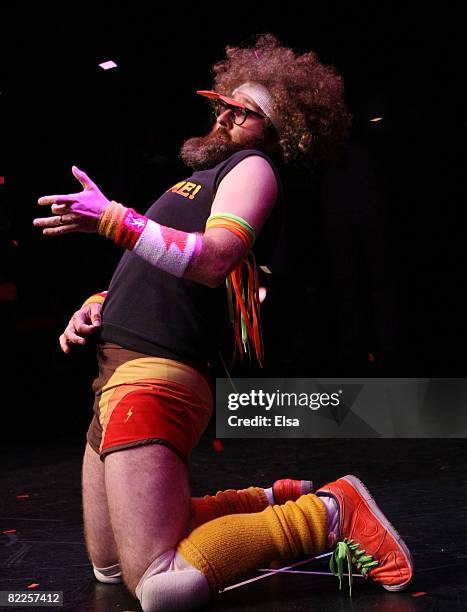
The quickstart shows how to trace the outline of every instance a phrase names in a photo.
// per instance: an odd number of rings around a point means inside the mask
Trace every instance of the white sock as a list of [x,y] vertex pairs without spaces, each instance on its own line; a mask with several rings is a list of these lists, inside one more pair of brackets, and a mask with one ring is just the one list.
[[122,583],[122,574],[119,562],[116,564],[108,567],[102,568],[98,568],[93,565],[94,574],[97,580],[103,583],[112,584]]
[[265,492],[268,499],[268,502],[270,506],[275,505],[276,502],[275,501],[272,487],[268,488],[263,490]]
[[336,501],[332,497],[328,496],[323,496],[319,495],[319,499],[323,502],[326,508],[328,516],[327,537],[327,545],[328,549],[334,548],[336,542],[339,536],[339,518],[338,505]]
[[208,582],[204,574],[187,562],[175,549],[171,549],[153,561],[140,580],[136,588],[136,595],[144,612],[158,612],[174,610],[190,610],[199,608],[207,604],[210,599],[210,590]]

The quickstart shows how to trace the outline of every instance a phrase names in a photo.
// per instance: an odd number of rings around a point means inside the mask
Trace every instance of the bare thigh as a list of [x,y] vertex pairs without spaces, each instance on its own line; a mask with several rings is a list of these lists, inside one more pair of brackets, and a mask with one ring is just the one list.
[[89,556],[95,567],[104,568],[118,563],[118,557],[117,548],[111,525],[105,485],[104,464],[97,453],[92,449],[90,445],[86,443],[82,471],[82,491],[84,527],[85,539]]
[[163,445],[149,444],[110,453],[105,460],[105,482],[112,526],[124,579],[127,586],[133,593],[141,577],[153,560],[176,545],[187,534],[190,514],[190,496],[187,466],[175,453]]

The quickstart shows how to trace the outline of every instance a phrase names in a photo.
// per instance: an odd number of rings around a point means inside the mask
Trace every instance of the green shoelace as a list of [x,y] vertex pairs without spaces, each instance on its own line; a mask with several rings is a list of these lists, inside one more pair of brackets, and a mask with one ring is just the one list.
[[332,556],[331,557],[329,567],[334,576],[338,577],[339,581],[339,590],[342,586],[342,580],[344,572],[344,562],[347,561],[348,574],[349,580],[349,590],[350,598],[352,595],[352,584],[353,580],[352,571],[352,563],[354,563],[364,577],[373,567],[379,565],[378,561],[373,559],[372,555],[366,555],[364,549],[360,551],[360,545],[351,539],[344,538],[343,540],[338,542]]

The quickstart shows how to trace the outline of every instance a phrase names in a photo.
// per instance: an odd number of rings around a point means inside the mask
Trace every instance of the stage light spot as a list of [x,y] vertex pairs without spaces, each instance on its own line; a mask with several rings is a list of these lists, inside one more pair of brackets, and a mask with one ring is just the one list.
[[218,439],[215,439],[212,444],[213,447],[216,452],[222,452],[224,449],[222,441]]
[[17,240],[13,240],[11,241],[14,246],[19,247],[19,242]]
[[266,287],[259,287],[259,300],[261,304],[264,300],[265,300],[267,295],[267,291]]
[[427,595],[427,593],[425,592],[417,592],[412,594],[412,597],[419,597]]
[[38,584],[40,583],[33,583],[29,585],[26,588],[30,589],[35,588],[41,585]]
[[375,355],[373,353],[369,352],[368,355],[368,361],[371,363],[375,363],[376,359]]
[[10,530],[6,530],[2,532],[3,534],[16,533],[16,530],[14,529]]
[[117,64],[113,61],[110,60],[110,61],[103,62],[98,65],[104,70],[109,70],[117,67]]
[[4,184],[5,182],[5,178],[4,176],[0,176],[0,184]]
[[23,494],[21,495],[16,495],[17,499],[25,499],[30,497],[30,495],[28,494]]
[[383,117],[377,117],[370,119],[370,122],[376,123],[377,122],[381,122],[383,119]]

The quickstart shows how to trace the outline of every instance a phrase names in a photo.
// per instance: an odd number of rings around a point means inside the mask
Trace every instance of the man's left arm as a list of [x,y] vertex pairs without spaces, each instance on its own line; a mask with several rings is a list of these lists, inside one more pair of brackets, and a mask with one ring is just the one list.
[[[236,165],[223,179],[218,188],[211,210],[211,215],[232,215],[246,222],[253,230],[256,238],[270,214],[277,199],[278,191],[277,182],[271,166],[262,156],[249,156]],[[202,247],[197,257],[193,258],[186,270],[184,276],[189,279],[214,287],[220,285],[230,273],[243,259],[247,250],[244,242],[234,233],[228,229],[217,227],[212,227],[208,225],[202,237]]]

